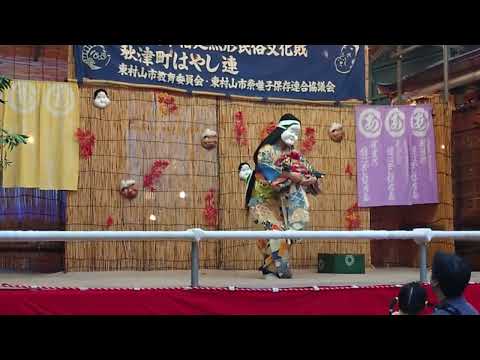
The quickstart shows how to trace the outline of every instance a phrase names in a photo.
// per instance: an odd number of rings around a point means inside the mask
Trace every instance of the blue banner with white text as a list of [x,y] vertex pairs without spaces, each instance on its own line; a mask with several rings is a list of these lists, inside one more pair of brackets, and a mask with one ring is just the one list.
[[105,81],[174,88],[192,92],[204,92],[228,95],[304,100],[327,101],[365,100],[365,58],[364,45],[75,45],[76,74],[78,81],[89,80]]

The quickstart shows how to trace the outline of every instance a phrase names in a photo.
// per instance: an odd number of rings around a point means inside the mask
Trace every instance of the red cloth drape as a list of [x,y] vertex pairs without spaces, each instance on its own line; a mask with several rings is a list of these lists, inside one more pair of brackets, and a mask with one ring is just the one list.
[[[270,289],[240,289],[232,290],[221,288],[177,289],[86,289],[50,288],[40,289],[5,287],[0,291],[0,315],[387,315],[390,300],[398,294],[399,287],[390,286],[353,287],[321,287],[318,291],[311,288],[295,289],[281,289],[277,292]],[[466,297],[476,309],[480,309],[480,284],[472,284],[467,288]],[[427,287],[430,301],[434,299],[430,287]],[[432,312],[430,308],[426,313]]]

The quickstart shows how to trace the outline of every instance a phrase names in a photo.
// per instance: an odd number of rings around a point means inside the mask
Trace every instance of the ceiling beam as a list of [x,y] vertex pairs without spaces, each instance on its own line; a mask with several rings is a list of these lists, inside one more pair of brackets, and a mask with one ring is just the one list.
[[421,47],[426,46],[424,45],[415,45],[411,46],[395,52],[396,53],[391,54],[391,58],[395,58],[400,57],[408,53]]

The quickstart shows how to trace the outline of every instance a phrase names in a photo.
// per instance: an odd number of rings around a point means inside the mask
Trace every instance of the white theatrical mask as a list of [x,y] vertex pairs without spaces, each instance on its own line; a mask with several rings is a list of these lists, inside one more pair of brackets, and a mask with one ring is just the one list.
[[281,138],[284,143],[289,146],[293,146],[298,140],[300,135],[300,129],[301,131],[300,125],[295,124],[286,129],[281,135]]
[[99,108],[106,108],[110,103],[111,102],[106,93],[102,91],[99,91],[94,100],[94,105]]
[[241,166],[239,173],[239,178],[243,181],[247,181],[249,178],[252,172],[252,170],[249,165],[245,164]]

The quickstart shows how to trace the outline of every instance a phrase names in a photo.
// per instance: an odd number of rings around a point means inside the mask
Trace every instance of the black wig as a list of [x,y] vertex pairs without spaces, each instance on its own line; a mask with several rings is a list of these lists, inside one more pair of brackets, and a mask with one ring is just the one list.
[[249,167],[250,168],[251,168],[250,164],[246,162],[243,162],[239,164],[238,169],[238,171],[239,173],[243,165],[248,165]]

